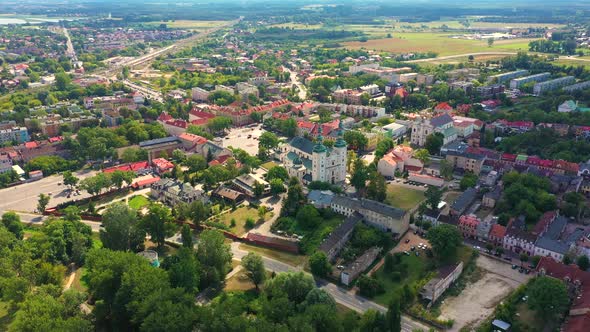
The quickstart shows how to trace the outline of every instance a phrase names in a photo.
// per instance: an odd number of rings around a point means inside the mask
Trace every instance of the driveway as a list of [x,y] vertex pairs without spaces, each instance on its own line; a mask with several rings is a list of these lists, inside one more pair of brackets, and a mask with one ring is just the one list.
[[474,283],[469,284],[457,297],[450,297],[445,300],[441,307],[441,318],[455,320],[455,325],[448,331],[460,331],[461,327],[477,325],[491,315],[498,304],[515,289],[520,285],[526,282],[533,277],[531,274],[527,275],[511,269],[511,265],[482,255],[478,258],[476,263],[481,272],[480,278]]

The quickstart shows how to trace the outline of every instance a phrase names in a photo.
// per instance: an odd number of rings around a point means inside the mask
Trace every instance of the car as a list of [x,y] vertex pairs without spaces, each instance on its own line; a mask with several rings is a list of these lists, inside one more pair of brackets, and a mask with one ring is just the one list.
[[406,244],[410,242],[410,239],[406,239],[405,242]]
[[530,270],[529,269],[525,269],[525,274],[529,274],[530,272]]
[[52,192],[48,192],[48,195],[51,196],[52,194]]
[[413,245],[410,249],[411,251],[415,251],[416,247],[414,246]]
[[408,257],[410,254],[408,251],[404,251],[404,255],[405,253]]
[[342,270],[344,269],[344,266],[343,265],[339,265],[338,264],[337,269]]
[[230,138],[226,136],[225,139],[229,139]]
[[419,243],[418,245],[419,247],[424,246],[424,243]]
[[514,264],[513,263],[512,268],[513,270],[518,268],[518,266]]
[[509,257],[504,257],[503,259],[510,262],[512,259]]
[[415,255],[418,256],[420,255],[419,252],[415,252]]
[[60,182],[58,182],[57,185],[60,186],[63,184]]

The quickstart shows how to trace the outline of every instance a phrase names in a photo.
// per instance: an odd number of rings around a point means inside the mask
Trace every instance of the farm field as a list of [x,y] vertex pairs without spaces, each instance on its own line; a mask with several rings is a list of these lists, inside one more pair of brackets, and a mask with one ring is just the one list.
[[148,22],[145,24],[153,25],[157,25],[166,24],[170,28],[186,29],[197,30],[204,30],[216,27],[224,24],[227,21],[210,21],[188,20],[177,20],[173,21],[158,21]]
[[356,41],[343,43],[344,47],[354,49],[364,48],[399,53],[424,52],[434,51],[440,56],[444,56],[471,53],[480,52],[501,52],[499,51],[512,52],[521,50],[525,51],[528,50],[528,44],[533,39],[517,39],[496,41],[492,47],[488,47],[486,40],[472,40],[449,38],[454,34],[446,33],[395,33],[392,38],[388,38],[369,40],[365,42]]

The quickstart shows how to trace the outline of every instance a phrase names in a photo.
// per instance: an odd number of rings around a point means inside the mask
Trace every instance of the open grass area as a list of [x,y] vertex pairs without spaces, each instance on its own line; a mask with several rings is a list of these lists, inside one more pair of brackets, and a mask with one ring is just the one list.
[[525,325],[529,327],[531,331],[551,331],[554,329],[546,328],[545,323],[538,314],[529,308],[526,302],[520,302],[516,307],[517,317],[518,321]]
[[265,163],[261,165],[260,166],[260,167],[266,169],[266,170],[270,170],[272,168],[276,166],[279,166],[274,162],[270,161]]
[[471,40],[451,38],[454,34],[448,33],[419,32],[415,33],[394,33],[392,38],[385,38],[369,40],[365,42],[356,41],[343,43],[344,47],[354,49],[358,49],[362,48],[379,50],[398,53],[425,52],[436,52],[439,56],[443,56],[481,52],[513,52],[521,50],[528,50],[528,43],[533,39],[514,39],[510,40],[496,41],[492,47],[488,47],[487,40]]
[[297,255],[276,250],[245,244],[240,244],[239,248],[246,251],[250,252],[254,252],[261,255],[293,266],[298,266],[305,265],[307,261],[307,257],[302,255]]
[[[247,206],[242,207],[238,208],[234,211],[224,214],[219,217],[219,222],[224,224],[229,227],[230,231],[234,234],[240,236],[246,233],[249,230],[246,226],[246,221],[249,217],[254,220],[258,224],[259,220],[258,210],[254,208]],[[271,214],[269,213],[265,214],[265,220]],[[233,227],[231,220],[235,220],[235,224]]]
[[408,188],[404,186],[394,185],[390,184],[387,188],[387,195],[386,202],[390,205],[401,209],[408,210],[413,208],[418,205],[425,199],[424,192],[417,190]]
[[197,30],[204,30],[220,26],[226,23],[225,21],[211,21],[189,20],[176,20],[172,21],[160,21],[148,22],[145,24],[152,25],[156,25],[158,26],[162,24],[166,24],[170,28],[186,29]]
[[574,67],[582,66],[586,69],[590,69],[590,61],[586,61],[571,59],[558,59],[550,63],[555,65],[566,66],[576,66]]
[[139,210],[146,206],[150,204],[150,200],[146,197],[141,195],[136,195],[138,196],[134,196],[130,199],[129,200],[128,205],[132,208]]
[[84,278],[85,274],[85,269],[82,267],[76,271],[76,275],[73,282],[72,283],[71,288],[76,290],[80,292],[86,292],[87,290],[87,285]]
[[392,297],[403,287],[407,284],[411,287],[415,283],[428,277],[430,272],[428,269],[429,264],[428,263],[429,260],[422,251],[419,257],[415,256],[413,252],[410,256],[403,255],[400,263],[406,265],[407,269],[407,273],[398,281],[392,279],[390,273],[386,272],[383,265],[373,276],[383,283],[385,292],[374,297],[373,300],[378,303],[387,306]]

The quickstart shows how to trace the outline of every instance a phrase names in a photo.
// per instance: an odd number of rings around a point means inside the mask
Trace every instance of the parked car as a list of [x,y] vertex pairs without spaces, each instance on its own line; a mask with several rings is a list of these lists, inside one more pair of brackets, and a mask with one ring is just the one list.
[[406,244],[410,242],[410,239],[406,239],[405,242]]

